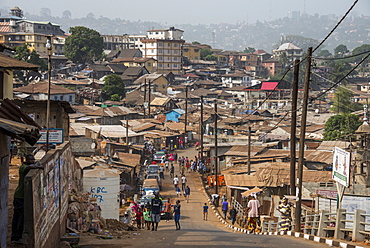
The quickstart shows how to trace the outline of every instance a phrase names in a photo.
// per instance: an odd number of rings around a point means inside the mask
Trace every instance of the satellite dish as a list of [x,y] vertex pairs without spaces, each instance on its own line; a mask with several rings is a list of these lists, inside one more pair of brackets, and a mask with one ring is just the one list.
[[95,142],[91,143],[91,149],[95,149],[96,148],[96,144],[94,143]]

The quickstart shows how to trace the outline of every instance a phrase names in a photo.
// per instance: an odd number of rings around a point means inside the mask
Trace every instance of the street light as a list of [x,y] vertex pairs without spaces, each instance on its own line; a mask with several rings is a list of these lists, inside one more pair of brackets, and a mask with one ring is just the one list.
[[50,119],[50,100],[51,82],[51,59],[52,51],[51,36],[47,36],[47,41],[46,45],[48,58],[48,91],[47,102],[46,121],[46,152],[48,152],[49,148],[49,137]]

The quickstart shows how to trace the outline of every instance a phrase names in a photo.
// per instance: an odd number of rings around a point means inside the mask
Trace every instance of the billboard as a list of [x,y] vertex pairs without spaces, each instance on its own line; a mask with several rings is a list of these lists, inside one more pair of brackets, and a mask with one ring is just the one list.
[[346,187],[348,187],[349,183],[350,162],[350,153],[337,147],[334,148],[333,167],[333,172],[332,176],[333,180],[334,180]]
[[[52,144],[62,144],[64,141],[64,129],[60,128],[50,128],[49,131],[49,143]],[[47,131],[46,129],[42,129],[40,132],[41,136],[37,143],[40,144],[45,144],[46,142],[46,135]]]

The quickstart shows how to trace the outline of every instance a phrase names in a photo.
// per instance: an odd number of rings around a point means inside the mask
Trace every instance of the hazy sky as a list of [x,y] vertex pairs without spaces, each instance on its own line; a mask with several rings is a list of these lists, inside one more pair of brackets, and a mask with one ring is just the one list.
[[[289,11],[296,11],[305,12],[311,15],[317,13],[321,15],[330,14],[343,15],[355,0],[228,0],[134,0],[1,0],[0,4],[0,8],[7,9],[17,6],[21,8],[24,12],[28,12],[32,14],[39,14],[41,8],[50,8],[52,16],[62,16],[63,11],[68,10],[72,13],[72,18],[86,17],[87,13],[93,13],[97,18],[101,16],[107,17],[112,19],[117,18],[134,21],[152,21],[159,22],[170,25],[175,24],[184,24],[188,23],[195,24],[200,23],[204,24],[215,23],[234,23],[244,21],[248,23],[253,23],[257,20],[264,20],[268,21],[282,17],[286,17]],[[370,0],[360,0],[356,6],[352,13],[362,15],[370,15]]]

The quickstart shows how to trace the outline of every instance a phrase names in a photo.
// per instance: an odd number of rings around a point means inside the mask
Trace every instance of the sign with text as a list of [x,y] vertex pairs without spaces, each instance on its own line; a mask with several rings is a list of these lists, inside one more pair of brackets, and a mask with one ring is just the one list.
[[[49,129],[49,143],[52,144],[62,144],[64,141],[64,130],[61,128],[53,128]],[[42,129],[40,132],[41,136],[37,143],[40,144],[45,144],[46,142],[46,135],[47,131],[46,129]]]
[[350,162],[350,153],[344,150],[337,147],[336,146],[334,150],[333,165],[333,172],[332,176],[333,180],[334,180],[346,187],[348,187],[349,183]]

